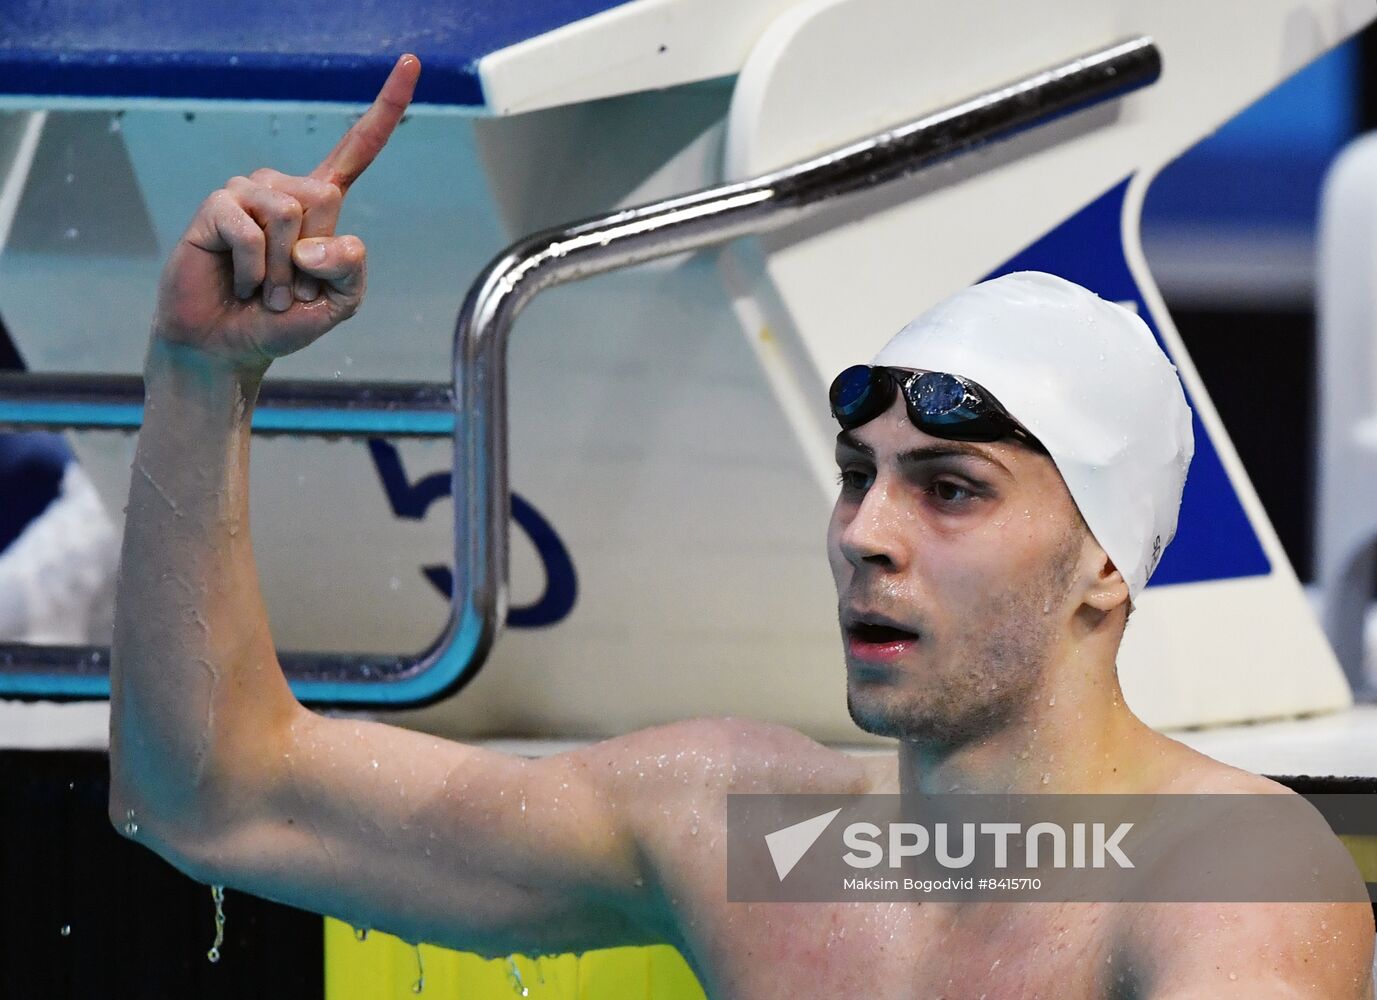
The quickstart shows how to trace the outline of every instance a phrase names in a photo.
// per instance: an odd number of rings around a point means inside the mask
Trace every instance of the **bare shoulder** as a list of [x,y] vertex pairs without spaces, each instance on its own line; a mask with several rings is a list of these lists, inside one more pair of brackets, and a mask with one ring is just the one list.
[[[1367,902],[1339,902],[1167,902],[1130,905],[1124,926],[1131,950],[1151,973],[1152,995],[1167,998],[1280,995],[1371,1000],[1374,918]],[[1161,794],[1297,796],[1294,791],[1269,778],[1223,763],[1163,736],[1170,746],[1164,748],[1164,776],[1157,790]],[[1240,841],[1237,853],[1278,879],[1293,860],[1274,850],[1259,851]],[[1311,822],[1290,821],[1307,835],[1332,840],[1330,855],[1344,854],[1317,811]],[[1173,879],[1172,864],[1182,865],[1183,852],[1167,851],[1164,869],[1154,876],[1165,883]],[[1185,820],[1176,831],[1183,845],[1201,830]],[[1360,885],[1353,892],[1338,894],[1351,901]],[[1215,815],[1211,810],[1201,810],[1202,818]]]
[[1169,769],[1163,778],[1158,792],[1164,794],[1265,794],[1294,795],[1294,791],[1269,778],[1219,761],[1167,736],[1158,734],[1166,746]]
[[694,718],[649,728],[573,750],[568,756],[583,766],[601,773],[608,787],[630,789],[642,795],[658,787],[711,790],[716,792],[845,793],[867,791],[870,772],[857,758],[827,747],[787,726],[741,717]]
[[1300,997],[1330,1000],[1372,1000],[1373,922],[1371,907],[1364,903],[1175,903],[1136,904],[1130,953],[1152,989],[1149,995],[1164,1000],[1212,997]]
[[692,719],[650,728],[584,747],[548,761],[548,766],[580,771],[620,828],[626,830],[642,861],[648,886],[661,896],[660,910],[673,911],[692,885],[718,887],[721,883],[729,796],[734,793],[856,793],[868,790],[869,773],[853,757],[827,747],[787,727],[742,717]]

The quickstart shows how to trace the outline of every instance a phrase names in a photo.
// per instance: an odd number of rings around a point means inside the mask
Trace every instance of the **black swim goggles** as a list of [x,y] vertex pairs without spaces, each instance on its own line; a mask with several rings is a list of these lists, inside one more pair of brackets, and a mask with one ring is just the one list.
[[974,382],[961,376],[942,372],[917,372],[907,369],[881,366],[855,365],[841,372],[832,383],[829,394],[832,413],[843,429],[849,430],[866,423],[889,409],[898,390],[902,392],[910,420],[919,429],[933,436],[949,440],[987,442],[1012,437],[1045,454],[1046,448],[1013,418],[989,392]]

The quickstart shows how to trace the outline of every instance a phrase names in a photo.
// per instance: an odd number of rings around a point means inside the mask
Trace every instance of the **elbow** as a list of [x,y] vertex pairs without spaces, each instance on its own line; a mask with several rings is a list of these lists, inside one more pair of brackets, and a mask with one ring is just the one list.
[[211,826],[200,809],[186,809],[177,814],[148,807],[143,799],[112,781],[108,803],[107,815],[116,833],[123,838],[149,849],[194,881],[209,885],[225,884],[225,866],[207,833]]
[[125,836],[130,836],[134,832],[134,811],[128,803],[132,801],[112,783],[110,789],[107,814],[110,822],[117,832]]
[[162,854],[159,846],[168,839],[169,826],[185,830],[186,823],[168,824],[163,817],[157,824],[151,821],[160,814],[146,807],[142,798],[112,784],[109,797],[107,815],[117,834],[128,840],[138,842]]
[[243,868],[243,832],[255,830],[272,796],[277,778],[269,758],[278,752],[275,732],[253,732],[254,752],[245,752],[243,739],[229,751],[222,749],[203,767],[201,756],[180,768],[168,753],[160,755],[141,746],[142,756],[118,752],[113,738],[107,816],[118,835],[150,849],[192,879],[207,884],[229,884]]
[[206,824],[205,814],[213,799],[203,779],[204,770],[199,760],[170,748],[166,740],[123,739],[112,723],[109,763],[109,791],[106,814],[116,831],[127,838],[145,841],[155,830],[179,833]]

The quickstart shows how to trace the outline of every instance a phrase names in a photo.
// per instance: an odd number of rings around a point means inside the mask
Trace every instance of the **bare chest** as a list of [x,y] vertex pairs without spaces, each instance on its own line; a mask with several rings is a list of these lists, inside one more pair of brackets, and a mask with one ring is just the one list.
[[777,997],[862,995],[881,1000],[1110,1000],[1128,1000],[1136,995],[1140,973],[1113,947],[1105,907],[1094,904],[1027,904],[958,909],[937,904],[726,904],[719,922],[714,920],[696,948],[706,986],[713,1000],[762,1000]]

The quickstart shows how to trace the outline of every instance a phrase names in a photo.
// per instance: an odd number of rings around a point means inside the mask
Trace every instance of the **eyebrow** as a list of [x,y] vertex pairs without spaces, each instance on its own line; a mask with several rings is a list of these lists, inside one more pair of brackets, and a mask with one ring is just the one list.
[[[939,445],[922,446],[906,450],[897,456],[898,465],[911,465],[946,457],[959,456],[974,457],[996,466],[1012,477],[1012,471],[985,449],[971,443],[956,441],[945,441]],[[874,449],[862,442],[849,431],[843,430],[837,435],[836,446],[859,452],[874,461],[875,455]]]

